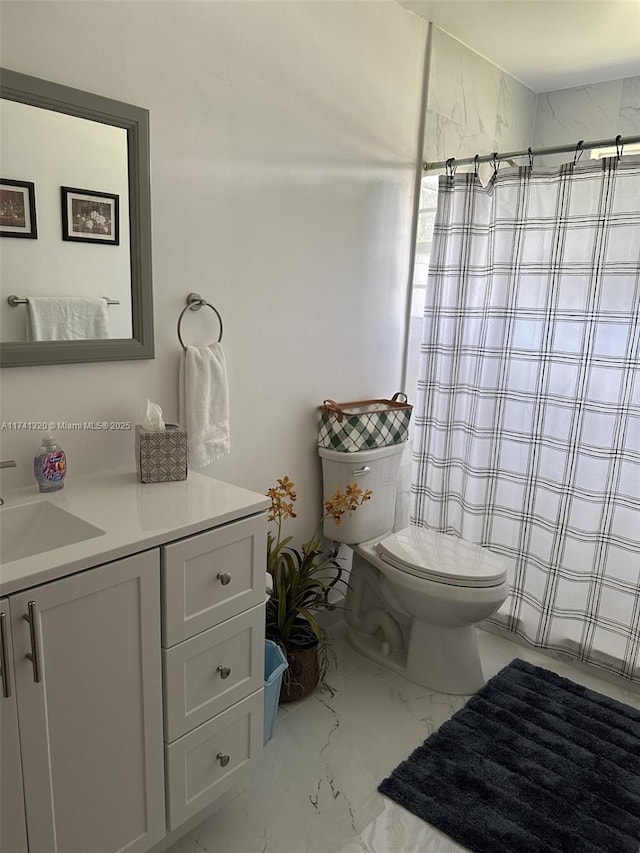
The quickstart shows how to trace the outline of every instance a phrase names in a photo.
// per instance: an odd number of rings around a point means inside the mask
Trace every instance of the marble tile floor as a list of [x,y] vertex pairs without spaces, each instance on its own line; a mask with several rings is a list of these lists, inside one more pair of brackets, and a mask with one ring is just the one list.
[[[441,694],[417,686],[363,659],[348,645],[343,622],[331,629],[338,660],[328,679],[335,692],[318,691],[305,699],[279,708],[273,738],[266,744],[263,759],[248,785],[227,805],[169,849],[169,853],[461,853],[465,848],[377,792],[377,784],[420,743],[463,705],[467,698]],[[598,671],[587,670],[516,644],[500,636],[479,629],[478,634],[485,677],[491,677],[516,656],[539,665],[640,709],[640,690],[622,681],[616,683],[600,678]]]

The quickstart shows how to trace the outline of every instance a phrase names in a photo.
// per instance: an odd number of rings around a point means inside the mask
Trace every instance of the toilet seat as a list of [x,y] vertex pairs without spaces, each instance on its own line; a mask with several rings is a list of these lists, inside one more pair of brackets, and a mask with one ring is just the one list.
[[410,526],[379,541],[375,547],[375,551],[381,560],[396,569],[414,576],[448,585],[479,588],[499,586],[506,581],[506,565],[500,558],[486,549],[449,534],[438,533],[424,528]]

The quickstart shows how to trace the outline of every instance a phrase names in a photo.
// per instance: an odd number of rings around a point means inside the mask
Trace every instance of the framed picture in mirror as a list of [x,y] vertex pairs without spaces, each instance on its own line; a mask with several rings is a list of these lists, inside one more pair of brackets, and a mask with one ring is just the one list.
[[37,234],[35,198],[35,184],[31,182],[0,178],[0,236],[7,237],[18,237],[36,239]]
[[61,191],[62,217],[62,239],[68,241],[90,242],[111,245],[119,245],[119,197],[115,194],[62,186]]

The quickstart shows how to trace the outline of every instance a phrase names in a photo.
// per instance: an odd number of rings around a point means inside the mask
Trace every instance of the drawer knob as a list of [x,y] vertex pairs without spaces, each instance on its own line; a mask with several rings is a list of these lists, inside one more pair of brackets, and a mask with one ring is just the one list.
[[217,668],[217,672],[219,673],[221,678],[224,679],[228,678],[231,672],[231,671],[230,667],[219,665]]
[[224,586],[228,585],[231,581],[231,577],[229,573],[225,572],[219,572],[216,577],[220,582]]
[[228,764],[230,760],[230,756],[228,754],[226,755],[221,752],[219,752],[216,757],[222,767],[226,767]]

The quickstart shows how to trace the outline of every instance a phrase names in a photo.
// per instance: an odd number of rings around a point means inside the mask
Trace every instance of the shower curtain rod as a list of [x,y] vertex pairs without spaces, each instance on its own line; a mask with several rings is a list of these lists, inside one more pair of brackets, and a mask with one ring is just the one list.
[[640,143],[640,136],[633,136],[623,137],[619,135],[614,139],[609,139],[587,142],[580,140],[575,146],[562,145],[536,149],[529,148],[525,150],[502,153],[495,152],[487,155],[463,158],[459,159],[453,158],[444,161],[434,162],[423,162],[423,171],[432,171],[446,168],[448,164],[457,167],[463,165],[473,165],[481,163],[514,159],[528,156],[532,157],[550,154],[557,154],[568,153],[573,151],[577,154],[585,150],[616,145],[622,148],[626,144]]

